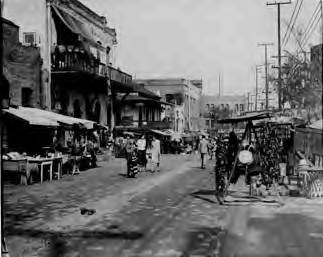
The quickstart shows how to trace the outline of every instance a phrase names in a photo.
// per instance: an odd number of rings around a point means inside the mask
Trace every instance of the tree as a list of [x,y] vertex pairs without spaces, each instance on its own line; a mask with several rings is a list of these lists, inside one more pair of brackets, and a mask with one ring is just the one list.
[[322,88],[316,84],[312,83],[310,79],[310,65],[305,59],[303,60],[297,55],[290,55],[285,65],[282,70],[282,75],[283,81],[281,90],[282,96],[282,104],[288,103],[292,109],[302,110],[306,110],[307,116],[308,121],[310,121],[318,106],[321,105],[322,97]]

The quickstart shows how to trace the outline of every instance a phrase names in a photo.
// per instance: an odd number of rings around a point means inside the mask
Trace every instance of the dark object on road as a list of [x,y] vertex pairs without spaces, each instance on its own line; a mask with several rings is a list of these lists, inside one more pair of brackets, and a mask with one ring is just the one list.
[[80,211],[81,211],[81,215],[92,215],[97,212],[96,211],[95,209],[94,209],[81,208]]

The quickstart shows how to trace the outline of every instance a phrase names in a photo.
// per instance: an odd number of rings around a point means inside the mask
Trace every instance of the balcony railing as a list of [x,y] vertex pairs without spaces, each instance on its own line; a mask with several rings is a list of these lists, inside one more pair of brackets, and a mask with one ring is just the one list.
[[51,58],[52,56],[52,71],[75,71],[86,72],[91,74],[95,74],[101,76],[107,76],[107,70],[106,65],[102,64],[99,59],[98,59],[93,56],[89,56],[84,50],[73,46],[66,46],[58,45],[52,53]]
[[121,120],[119,125],[124,126],[129,126],[146,128],[153,129],[170,129],[171,127],[171,122],[161,121],[143,121],[139,122],[138,120],[132,120],[128,118],[127,119],[123,119]]
[[110,76],[111,81],[118,82],[118,83],[127,85],[131,84],[132,80],[132,76],[131,75],[124,72],[111,66],[108,66],[107,68],[109,78]]

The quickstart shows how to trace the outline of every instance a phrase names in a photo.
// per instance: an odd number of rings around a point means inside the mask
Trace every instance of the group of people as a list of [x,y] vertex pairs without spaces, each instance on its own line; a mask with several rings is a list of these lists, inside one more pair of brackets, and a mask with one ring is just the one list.
[[139,172],[146,171],[150,171],[154,172],[156,171],[160,171],[160,159],[161,155],[160,142],[155,136],[147,136],[143,134],[136,140],[132,135],[127,135],[126,143],[125,148],[126,153],[125,155],[127,162],[127,177],[135,177]]

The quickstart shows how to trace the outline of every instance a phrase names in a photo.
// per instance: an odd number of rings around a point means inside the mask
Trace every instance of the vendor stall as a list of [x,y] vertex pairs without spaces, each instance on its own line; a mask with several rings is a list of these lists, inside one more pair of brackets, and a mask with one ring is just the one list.
[[[95,166],[96,158],[95,154],[99,145],[99,135],[97,135],[97,127],[95,122],[63,115],[35,108],[22,107],[10,108],[4,111],[5,126],[4,131],[5,145],[4,153],[17,152],[26,157],[28,164],[37,166],[40,172],[37,176],[41,183],[46,177],[50,180],[54,178],[59,179],[64,172],[74,174],[74,171],[78,171],[83,166],[84,168]],[[14,163],[16,159],[8,157],[6,161],[10,170],[14,165],[9,165],[10,163]],[[81,161],[76,163],[76,159]]]

